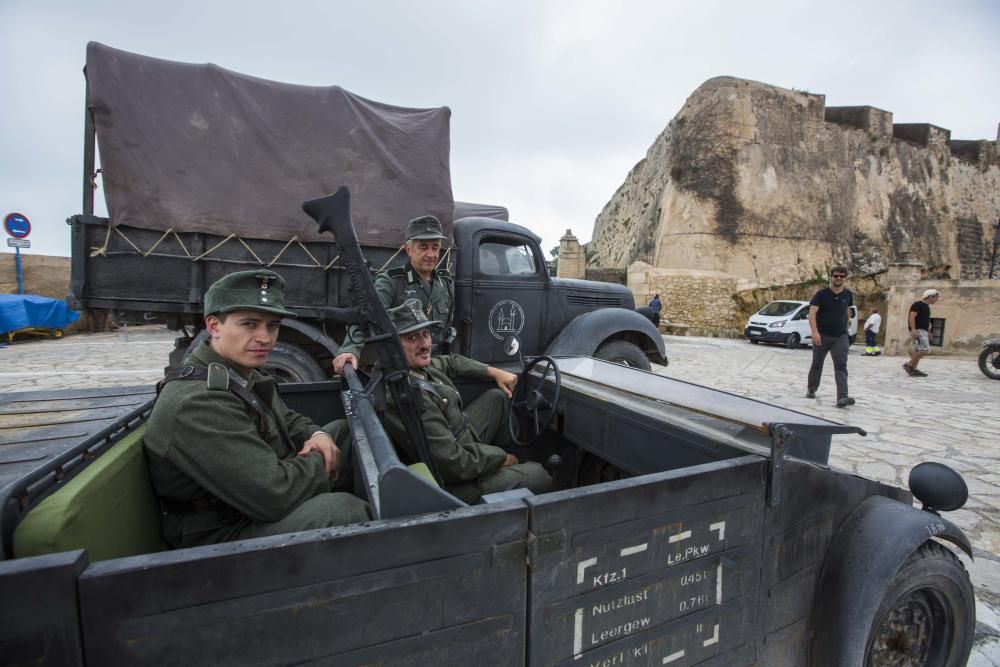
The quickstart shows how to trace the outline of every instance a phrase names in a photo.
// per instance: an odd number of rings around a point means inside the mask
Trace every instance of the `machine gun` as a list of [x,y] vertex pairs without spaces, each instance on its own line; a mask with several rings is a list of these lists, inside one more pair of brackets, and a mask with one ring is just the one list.
[[431,456],[420,416],[422,397],[414,381],[394,327],[375,290],[369,266],[363,255],[351,218],[349,189],[342,185],[334,194],[303,203],[302,209],[318,223],[320,232],[332,232],[338,244],[342,263],[350,280],[350,291],[355,305],[350,308],[325,308],[324,313],[332,319],[358,325],[366,335],[364,343],[375,347],[383,378],[392,396],[410,443],[397,443],[401,446],[411,445],[410,456],[425,463],[439,485],[443,485],[443,481]]

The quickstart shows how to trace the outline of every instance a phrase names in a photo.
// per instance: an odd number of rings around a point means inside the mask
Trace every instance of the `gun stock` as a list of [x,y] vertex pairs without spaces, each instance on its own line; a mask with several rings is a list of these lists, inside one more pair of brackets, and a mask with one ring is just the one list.
[[[349,190],[342,185],[334,194],[305,202],[302,209],[319,224],[319,231],[332,233],[339,246],[341,261],[347,273],[356,310],[354,319],[366,334],[365,345],[374,345],[378,359],[383,369],[383,377],[390,391],[413,450],[410,455],[427,465],[438,484],[443,486],[443,481],[431,456],[420,416],[422,409],[422,398],[419,390],[414,384],[406,358],[387,312],[377,294],[351,219]],[[403,447],[407,443],[396,443]]]

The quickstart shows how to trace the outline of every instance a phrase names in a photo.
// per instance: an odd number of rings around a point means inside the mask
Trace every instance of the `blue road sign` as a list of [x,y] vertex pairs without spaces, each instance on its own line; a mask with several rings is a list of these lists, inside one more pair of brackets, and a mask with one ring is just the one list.
[[31,224],[27,217],[22,214],[14,212],[7,215],[4,219],[4,227],[8,235],[17,239],[22,239],[28,237],[31,231]]

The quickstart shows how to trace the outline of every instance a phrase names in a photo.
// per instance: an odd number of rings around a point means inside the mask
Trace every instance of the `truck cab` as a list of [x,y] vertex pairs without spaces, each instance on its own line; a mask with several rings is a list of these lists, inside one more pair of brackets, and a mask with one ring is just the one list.
[[519,338],[525,354],[589,354],[615,362],[650,369],[650,361],[665,365],[667,360],[661,337],[653,326],[635,311],[634,297],[624,285],[557,278],[550,275],[539,244],[541,239],[525,227],[509,222],[486,218],[466,218],[456,222],[454,229],[455,326],[458,331],[456,351],[488,363],[506,361],[502,341],[513,334]]

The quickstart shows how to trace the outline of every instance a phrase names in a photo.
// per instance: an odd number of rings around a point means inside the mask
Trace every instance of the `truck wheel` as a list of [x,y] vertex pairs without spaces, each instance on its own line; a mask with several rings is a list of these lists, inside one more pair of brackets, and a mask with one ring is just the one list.
[[996,380],[1000,380],[1000,349],[994,347],[983,349],[978,358],[978,364],[981,371],[988,377]]
[[785,342],[785,346],[789,349],[797,349],[800,344],[800,337],[797,333],[792,333],[786,338]]
[[280,383],[303,382],[317,382],[327,380],[328,376],[314,359],[297,345],[278,341],[268,358],[263,369]]
[[601,345],[594,354],[596,358],[647,371],[651,370],[651,365],[645,354],[637,345],[625,340],[612,340]]
[[900,569],[881,603],[868,639],[864,664],[868,667],[898,666],[903,667],[963,667],[969,657],[974,637],[975,622],[974,593],[968,574],[962,564],[952,552],[937,542],[928,541],[912,554]]

